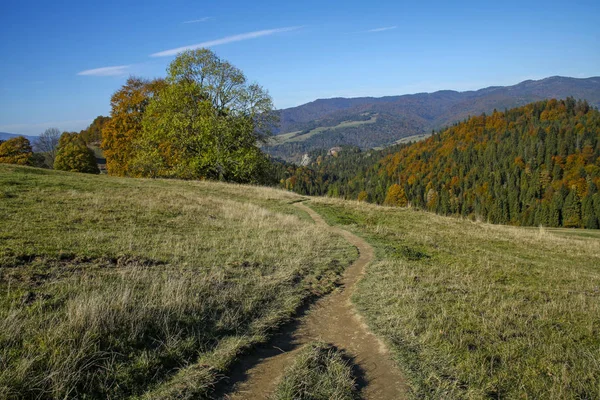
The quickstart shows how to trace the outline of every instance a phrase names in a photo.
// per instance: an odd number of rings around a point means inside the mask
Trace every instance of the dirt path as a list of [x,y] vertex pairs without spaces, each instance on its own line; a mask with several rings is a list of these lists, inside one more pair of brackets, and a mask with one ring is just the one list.
[[347,231],[327,225],[320,215],[302,203],[297,203],[296,206],[307,212],[319,226],[341,235],[359,250],[360,256],[343,274],[341,287],[329,295],[319,300],[304,312],[302,316],[271,342],[248,359],[243,360],[231,377],[234,385],[232,393],[224,395],[224,399],[266,399],[272,392],[285,367],[292,361],[295,354],[302,344],[318,339],[334,345],[347,353],[355,366],[362,397],[366,399],[376,399],[381,400],[405,398],[406,388],[403,378],[395,364],[391,361],[385,345],[371,333],[356,311],[350,300],[356,284],[364,273],[365,266],[373,259],[373,249],[367,242]]

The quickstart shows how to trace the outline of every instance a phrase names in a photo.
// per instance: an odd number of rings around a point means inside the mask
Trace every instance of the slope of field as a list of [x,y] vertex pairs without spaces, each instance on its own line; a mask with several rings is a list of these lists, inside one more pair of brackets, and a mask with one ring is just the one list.
[[[373,248],[361,238],[337,227],[331,227],[313,210],[302,203],[297,203],[296,206],[308,212],[318,226],[343,236],[359,250],[359,258],[345,270],[340,282],[340,286],[332,293],[316,301],[294,322],[292,331],[285,331],[253,356],[242,361],[244,379],[229,386],[233,393],[224,393],[222,397],[233,400],[262,399],[270,398],[272,394],[280,392],[274,387],[277,381],[290,383],[294,387],[300,390],[294,399],[327,400],[338,397],[328,397],[322,391],[332,392],[347,387],[347,379],[338,379],[346,374],[334,371],[339,367],[338,363],[328,363],[333,370],[323,371],[330,367],[323,365],[321,369],[324,380],[316,379],[313,374],[305,380],[301,377],[303,368],[298,369],[293,367],[287,372],[282,372],[292,366],[294,357],[305,358],[295,353],[302,353],[300,346],[310,344],[317,340],[324,342],[344,352],[348,361],[352,360],[352,368],[357,378],[361,377],[360,398],[367,400],[392,399],[405,399],[407,390],[402,373],[389,357],[389,352],[386,347],[366,326],[358,314],[350,299],[363,275],[365,268],[373,261]],[[310,392],[323,394],[314,397],[308,396]],[[303,389],[296,384],[307,381]],[[317,357],[324,361],[328,358]],[[321,388],[314,385],[326,385]],[[258,364],[252,360],[259,360]]]
[[375,247],[377,261],[369,267],[353,299],[373,330],[388,343],[409,378],[414,398],[453,399],[515,398],[548,399],[591,399],[600,397],[600,255],[600,231],[585,231],[586,237],[568,233],[580,231],[533,229],[492,225],[439,216],[409,209],[389,208],[361,203],[321,198],[310,205],[330,222],[361,235]]
[[286,192],[264,188],[203,182],[119,179],[14,166],[0,165],[0,394],[0,398],[171,398],[206,397],[241,351],[266,339],[270,331],[284,323],[307,298],[330,291],[343,268],[356,256],[356,251],[340,237],[323,232],[310,222],[309,216],[291,205],[300,197]]
[[[285,192],[265,188],[204,182],[120,179],[0,165],[0,398],[207,398],[216,382],[224,378],[240,353],[269,337],[307,298],[330,291],[345,266],[357,253],[340,237],[311,224],[309,215],[293,205],[301,197]],[[384,339],[409,381],[414,398],[478,399],[483,398],[598,398],[600,389],[600,231],[506,227],[446,217],[419,211],[320,198],[309,205],[330,222],[363,237],[374,247],[376,260],[369,265],[352,298],[371,329]],[[352,378],[335,354],[318,353],[298,360],[283,376],[278,393],[284,398],[299,385],[306,394],[323,387],[329,394],[341,389],[349,399]],[[315,376],[302,362],[319,359],[326,365],[321,376]],[[322,322],[331,325],[335,317]]]
[[294,142],[298,142],[305,141],[313,136],[321,133],[326,130],[334,130],[360,126],[365,125],[372,124],[377,122],[377,114],[373,115],[369,115],[367,120],[343,121],[331,127],[320,127],[309,130],[292,132],[279,135],[272,137],[272,145]]
[[[364,149],[389,145],[405,137],[428,133],[475,115],[522,106],[529,103],[546,99],[572,97],[586,100],[593,106],[600,107],[600,76],[582,79],[555,76],[539,80],[528,80],[512,86],[502,87],[490,87],[475,91],[458,92],[450,90],[418,94],[377,98],[344,98],[322,99],[296,107],[280,110],[281,124],[280,133],[299,132],[322,128],[318,133],[302,143],[286,143],[278,144],[267,149],[270,154],[291,159],[299,153],[336,146],[349,145],[358,146]],[[328,128],[336,126],[343,121],[362,121],[365,114],[380,115],[376,123],[360,127],[344,127],[333,130]]]

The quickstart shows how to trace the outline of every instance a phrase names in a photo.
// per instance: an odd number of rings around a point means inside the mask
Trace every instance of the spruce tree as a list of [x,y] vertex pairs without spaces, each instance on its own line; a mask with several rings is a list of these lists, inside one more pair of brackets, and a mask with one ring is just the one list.
[[581,226],[581,204],[575,190],[571,190],[565,200],[563,207],[563,226],[576,228]]

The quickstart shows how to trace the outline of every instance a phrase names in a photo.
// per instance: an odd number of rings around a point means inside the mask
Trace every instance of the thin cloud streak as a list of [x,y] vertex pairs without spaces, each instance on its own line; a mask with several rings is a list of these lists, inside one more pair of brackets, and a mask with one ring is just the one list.
[[76,75],[85,76],[118,76],[125,75],[130,67],[130,65],[123,65],[121,66],[117,66],[105,67],[87,70],[81,71]]
[[226,37],[214,40],[167,50],[152,54],[151,57],[162,57],[175,55],[183,51],[211,47],[224,44],[252,39],[295,30],[302,28],[300,25],[295,27],[290,27],[258,31],[240,34]]
[[182,24],[191,24],[196,23],[205,22],[211,19],[211,17],[204,17],[199,19],[187,21],[182,22]]
[[380,32],[385,31],[392,30],[397,28],[397,26],[388,26],[390,27],[385,27],[377,28],[365,31],[366,32]]

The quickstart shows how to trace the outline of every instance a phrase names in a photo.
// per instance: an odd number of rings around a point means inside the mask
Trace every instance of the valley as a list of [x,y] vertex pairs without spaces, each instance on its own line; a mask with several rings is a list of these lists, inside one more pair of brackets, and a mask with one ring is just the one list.
[[380,150],[364,150],[354,147],[344,147],[333,157],[322,150],[309,153],[305,165],[279,168],[283,175],[279,186],[306,195],[324,195],[401,207],[408,205],[440,214],[511,225],[599,229],[600,223],[600,113],[586,102],[568,98],[531,103],[518,108],[476,116],[435,133],[424,140],[394,145]]
[[[319,99],[309,103],[279,111],[281,124],[276,139],[282,135],[282,140],[274,141],[265,150],[274,156],[289,160],[298,161],[302,154],[323,148],[348,145],[366,149],[392,145],[406,138],[427,134],[474,116],[522,106],[532,102],[553,98],[560,99],[571,96],[577,99],[585,99],[594,107],[600,107],[600,76],[582,79],[555,76],[539,80],[528,80],[512,86],[495,86],[474,91],[459,92],[450,90],[444,90],[432,93],[422,93],[398,96],[354,98]],[[378,115],[377,120],[363,126],[365,115]],[[300,132],[308,132],[312,133],[297,136],[302,140],[291,140],[290,132],[294,135]]]

